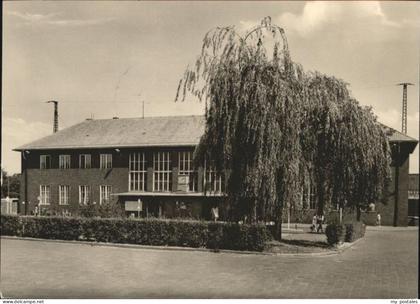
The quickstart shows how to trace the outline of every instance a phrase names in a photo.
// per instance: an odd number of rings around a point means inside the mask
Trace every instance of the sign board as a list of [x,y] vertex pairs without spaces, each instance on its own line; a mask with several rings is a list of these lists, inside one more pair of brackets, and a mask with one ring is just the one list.
[[187,175],[178,175],[178,178],[177,183],[178,181],[177,191],[188,192],[189,188],[189,176]]
[[143,209],[143,205],[142,201],[138,200],[140,201],[125,201],[125,210],[128,211],[136,211],[136,212],[144,210]]

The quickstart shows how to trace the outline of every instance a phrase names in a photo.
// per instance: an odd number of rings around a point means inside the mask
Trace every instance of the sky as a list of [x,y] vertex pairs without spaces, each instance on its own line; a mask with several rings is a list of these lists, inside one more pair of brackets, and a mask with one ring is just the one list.
[[[379,121],[401,131],[402,88],[395,84],[403,82],[415,83],[408,89],[408,135],[419,139],[419,64],[420,2],[414,2],[225,2],[221,1],[207,2],[169,2],[57,1],[3,2],[2,85],[2,148],[1,165],[10,173],[20,173],[20,155],[11,149],[52,133],[53,105],[44,102],[50,100],[59,100],[59,129],[76,124],[87,118],[141,117],[143,101],[146,116],[192,115],[205,113],[203,104],[190,97],[184,102],[174,102],[178,82],[189,63],[193,64],[201,49],[202,40],[206,32],[215,27],[233,25],[242,31],[259,24],[264,16],[271,16],[272,22],[285,29],[292,58],[308,71],[317,71],[340,78],[348,83],[353,96],[363,105],[371,106]],[[410,173],[419,173],[419,151],[418,146],[410,158]]]

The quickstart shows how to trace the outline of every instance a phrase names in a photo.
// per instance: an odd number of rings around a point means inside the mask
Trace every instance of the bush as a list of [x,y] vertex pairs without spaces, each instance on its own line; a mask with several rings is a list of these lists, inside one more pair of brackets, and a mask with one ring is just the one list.
[[1,235],[10,235],[51,239],[78,240],[119,243],[166,246],[203,247],[217,250],[221,249],[261,251],[265,248],[265,244],[271,236],[264,225],[243,225],[232,223],[193,221],[165,220],[159,219],[146,219],[96,218],[43,217],[1,215]]
[[345,237],[345,241],[348,242],[353,242],[358,239],[364,237],[366,229],[366,225],[364,223],[360,222],[355,222],[351,223],[345,224],[346,230]]
[[102,204],[94,203],[89,203],[86,205],[79,206],[79,210],[78,212],[79,216],[91,218],[92,217],[110,218],[121,217],[125,217],[125,213],[121,205],[113,201],[109,201]]
[[1,235],[17,235],[21,234],[21,230],[20,232],[21,227],[20,218],[17,216],[3,216],[2,214],[1,219]]
[[346,229],[345,225],[344,225],[337,223],[330,223],[326,228],[325,232],[327,237],[327,241],[329,245],[334,245],[345,242],[345,229]]
[[334,222],[327,226],[326,231],[327,240],[328,244],[333,245],[338,244],[344,242],[353,242],[358,239],[364,237],[366,229],[366,225],[361,222],[354,222],[341,224]]

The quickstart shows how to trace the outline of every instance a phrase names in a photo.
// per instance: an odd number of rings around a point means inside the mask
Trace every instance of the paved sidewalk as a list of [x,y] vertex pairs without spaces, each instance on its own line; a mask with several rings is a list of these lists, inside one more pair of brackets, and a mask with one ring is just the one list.
[[329,256],[280,256],[206,252],[153,250],[113,247],[90,246],[75,244],[5,239],[1,239],[1,291],[5,297],[42,298],[417,298],[417,282],[418,260],[417,243],[418,231],[414,230],[399,231],[395,230],[368,230],[366,237],[341,254]]

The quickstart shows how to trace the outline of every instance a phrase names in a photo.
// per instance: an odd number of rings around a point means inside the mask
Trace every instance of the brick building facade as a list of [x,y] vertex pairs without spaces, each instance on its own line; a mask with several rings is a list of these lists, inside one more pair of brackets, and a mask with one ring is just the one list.
[[[120,204],[128,215],[141,216],[188,217],[209,219],[211,207],[221,203],[225,180],[223,172],[214,172],[210,161],[197,167],[192,163],[194,149],[204,131],[204,116],[179,116],[170,117],[88,120],[23,146],[14,150],[21,152],[22,168],[21,199],[18,210],[22,214],[30,214],[37,208],[47,209],[54,213],[70,212],[77,215],[80,206],[94,202],[100,204],[110,201]],[[418,141],[389,128],[388,134],[393,153],[393,162],[392,166],[393,178],[387,205],[377,204],[377,210],[381,213],[384,225],[407,225],[408,199],[407,195],[409,155],[414,149]],[[314,208],[311,203],[308,208]]]

